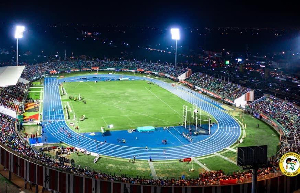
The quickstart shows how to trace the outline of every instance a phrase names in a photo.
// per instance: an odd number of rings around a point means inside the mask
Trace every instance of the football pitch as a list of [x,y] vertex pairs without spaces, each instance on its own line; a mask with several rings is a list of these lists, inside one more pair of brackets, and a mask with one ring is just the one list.
[[[135,129],[141,126],[152,126],[156,127],[173,126],[177,126],[183,122],[183,105],[187,105],[188,107],[192,107],[192,105],[166,90],[154,84],[150,84],[146,81],[129,81],[101,81],[96,83],[94,82],[69,82],[63,83],[63,87],[65,88],[67,95],[62,96],[63,107],[68,106],[72,109],[69,111],[70,119],[66,121],[68,124],[73,123],[80,128],[80,132],[100,132],[101,127],[107,128],[108,125],[113,125],[112,130],[116,130]],[[208,114],[202,111],[202,120],[208,120]],[[79,94],[82,100],[71,100],[69,97],[79,98]],[[80,121],[81,115],[85,115],[86,119],[84,121]],[[82,102],[86,100],[86,104]],[[216,121],[212,119],[214,123]]]
[[[101,127],[106,127],[110,124],[114,125],[113,130],[119,130],[134,129],[139,126],[166,126],[177,125],[182,122],[182,106],[187,104],[190,108],[191,105],[168,91],[156,85],[148,84],[147,81],[139,81],[135,80],[131,81],[124,80],[124,81],[79,82],[64,82],[63,86],[68,94],[61,97],[64,108],[70,106],[70,119],[66,119],[67,124],[74,123],[80,127],[80,132],[99,132]],[[235,143],[229,150],[225,150],[218,152],[222,157],[212,154],[205,156],[195,158],[211,170],[218,170],[222,169],[226,174],[242,170],[236,164],[236,154],[235,150],[241,146],[264,145],[268,145],[268,156],[270,157],[276,153],[279,140],[277,133],[268,125],[254,118],[250,115],[244,114],[238,109],[230,106],[230,108],[225,108],[229,114],[241,121],[246,127],[244,130],[246,138],[241,144]],[[72,154],[67,158],[75,160],[76,165],[87,166],[94,170],[113,174],[113,173],[122,175],[152,177],[149,165],[147,161],[139,160],[134,164],[127,159],[104,156],[95,164],[90,164],[93,163],[94,156],[82,154]],[[152,165],[156,171],[157,176],[161,178],[178,178],[184,175],[190,178],[197,178],[199,173],[204,172],[205,169],[196,164],[192,165],[175,160],[167,161],[161,161],[155,160]],[[79,101],[69,100],[70,96],[78,98],[79,94],[83,99]],[[87,119],[80,122],[81,115],[85,115]],[[208,120],[207,114],[202,116],[202,120]],[[194,167],[194,171],[190,171],[191,167]],[[229,158],[231,162],[224,158]],[[86,104],[82,103],[86,100]],[[207,122],[202,123],[207,125]]]

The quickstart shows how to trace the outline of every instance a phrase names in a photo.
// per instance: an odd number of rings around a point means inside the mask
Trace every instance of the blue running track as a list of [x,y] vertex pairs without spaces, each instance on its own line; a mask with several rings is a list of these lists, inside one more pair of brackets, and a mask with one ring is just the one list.
[[[44,95],[43,118],[43,130],[55,137],[59,141],[61,141],[75,147],[86,149],[87,151],[104,155],[125,158],[131,158],[135,155],[137,159],[149,159],[150,155],[153,160],[179,159],[189,157],[198,157],[214,153],[222,150],[234,144],[238,139],[241,133],[241,129],[239,125],[231,116],[226,113],[220,104],[203,95],[181,86],[174,87],[170,84],[159,80],[142,77],[118,75],[94,75],[71,77],[59,79],[51,77],[44,79]],[[84,135],[75,132],[68,127],[64,119],[63,108],[61,102],[59,91],[59,84],[63,82],[94,81],[117,80],[120,78],[127,78],[131,80],[143,80],[150,81],[169,91],[186,101],[196,105],[200,108],[213,116],[219,124],[214,126],[214,131],[211,136],[195,142],[166,148],[150,148],[129,146],[107,142],[106,143],[95,140],[92,136]]]

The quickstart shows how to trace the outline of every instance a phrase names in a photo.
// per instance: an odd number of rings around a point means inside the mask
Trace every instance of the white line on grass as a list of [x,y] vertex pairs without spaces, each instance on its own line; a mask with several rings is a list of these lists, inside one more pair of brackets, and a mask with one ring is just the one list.
[[237,152],[237,150],[229,147],[225,148],[233,152]]
[[233,161],[227,157],[224,156],[218,153],[214,153],[215,155],[220,157],[236,165],[236,162]]
[[151,172],[151,174],[153,178],[153,179],[157,180],[158,179],[154,166],[152,162],[148,161]]
[[[168,124],[171,124],[170,121],[165,120],[154,117],[147,114],[144,114],[140,112],[126,109],[119,106],[114,103],[112,104],[102,103],[103,106],[103,104],[110,107],[113,106],[118,109],[122,111],[125,111],[130,112],[136,115],[140,115],[144,116],[161,121],[162,121]],[[178,112],[165,102],[162,100],[156,95],[152,92],[150,91],[151,93],[171,108],[171,110],[175,111],[179,116],[180,114]],[[75,88],[81,83],[83,83],[89,86],[90,88],[95,89],[94,87],[93,87],[89,84],[85,82],[78,82],[80,83],[76,84]],[[120,115],[127,117],[132,123],[137,124],[127,115]],[[90,101],[99,102],[101,101],[99,100],[95,100],[86,98],[86,100]],[[104,117],[113,117],[115,116],[104,116],[100,118],[102,118],[106,124],[107,124],[105,120],[104,119]],[[169,113],[163,113],[166,114],[171,114]],[[115,117],[120,117],[121,116],[117,116]],[[72,109],[72,104],[71,107]]]
[[192,157],[192,160],[201,167],[207,171],[210,171],[210,169],[208,168],[203,164],[196,159],[197,158]]
[[157,96],[157,95],[147,88],[145,86],[146,91],[147,90],[157,98],[164,103],[172,110],[178,114],[180,116],[181,116],[180,113],[179,113],[168,104]]
[[[130,120],[133,124],[137,125],[137,123],[133,121],[130,117],[131,116],[126,115],[124,116],[128,118],[128,120]],[[134,126],[130,124],[132,127]]]
[[101,117],[107,126],[108,126],[108,125],[104,118],[102,117]]

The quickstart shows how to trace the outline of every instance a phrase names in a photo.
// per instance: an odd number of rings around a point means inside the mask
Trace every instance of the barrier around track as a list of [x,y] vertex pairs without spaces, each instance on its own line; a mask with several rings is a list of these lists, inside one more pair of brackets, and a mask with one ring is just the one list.
[[[129,192],[136,193],[153,193],[151,192],[161,193],[165,192],[176,193],[202,192],[209,193],[222,193],[226,192],[243,193],[251,193],[251,183],[234,184],[205,186],[189,186],[189,183],[177,184],[169,186],[138,184],[134,179],[134,184],[127,180],[120,182],[114,180],[94,178],[88,176],[71,173],[56,167],[50,167],[44,162],[36,163],[37,160],[29,158],[13,151],[2,144],[0,144],[0,165],[3,165],[10,172],[15,174],[24,180],[24,183],[29,182],[43,187],[48,190],[64,193],[104,193],[125,193]],[[300,188],[300,175],[293,177],[282,176],[278,173],[263,177],[259,177],[257,188],[259,193],[289,193]],[[231,181],[225,181],[221,184],[232,183]]]

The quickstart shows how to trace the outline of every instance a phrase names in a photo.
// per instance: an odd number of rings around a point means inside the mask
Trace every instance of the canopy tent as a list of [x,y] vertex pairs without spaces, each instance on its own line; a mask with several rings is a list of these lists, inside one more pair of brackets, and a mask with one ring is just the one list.
[[5,87],[9,86],[16,85],[25,67],[26,66],[8,66],[4,67],[0,67],[0,87]]
[[137,131],[142,132],[146,132],[155,131],[155,127],[151,126],[146,126],[142,127],[137,127]]

